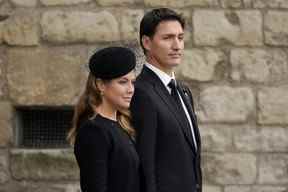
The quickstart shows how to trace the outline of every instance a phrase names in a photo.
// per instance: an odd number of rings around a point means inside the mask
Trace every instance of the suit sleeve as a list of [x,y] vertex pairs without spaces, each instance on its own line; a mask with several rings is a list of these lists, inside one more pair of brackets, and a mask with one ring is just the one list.
[[141,181],[145,188],[144,192],[157,192],[156,180],[155,171],[155,152],[156,148],[157,128],[157,113],[155,107],[151,101],[151,97],[150,99],[145,92],[139,89],[136,89],[132,100],[130,110],[131,108],[132,117],[133,121],[133,125],[136,131],[137,137],[137,145],[136,145],[138,153],[140,157],[144,176],[144,181]]
[[79,136],[79,141],[77,144],[75,154],[78,160],[79,165],[80,169],[80,175],[81,185],[82,191],[89,192],[107,192],[107,177],[108,155],[110,148],[110,143],[108,139],[107,134],[101,127],[96,127],[91,121],[80,127]]

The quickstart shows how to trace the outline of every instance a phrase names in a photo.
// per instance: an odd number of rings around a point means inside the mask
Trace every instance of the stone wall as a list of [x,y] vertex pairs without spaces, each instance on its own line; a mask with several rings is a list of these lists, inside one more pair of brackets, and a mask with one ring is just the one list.
[[0,0],[0,191],[6,192],[79,192],[79,173],[71,149],[34,150],[17,148],[15,139],[14,112],[16,106],[52,106],[73,105],[84,83],[87,73],[85,67],[89,55],[97,48],[108,45],[121,44],[134,48],[139,58],[139,67],[143,61],[143,56],[137,43],[139,22],[145,11],[155,7],[166,6],[173,8],[184,15],[187,20],[187,26],[185,39],[186,47],[184,62],[177,70],[177,76],[188,84],[193,92],[202,135],[203,155],[204,192],[279,192],[288,191],[288,54],[288,0],[283,0]]

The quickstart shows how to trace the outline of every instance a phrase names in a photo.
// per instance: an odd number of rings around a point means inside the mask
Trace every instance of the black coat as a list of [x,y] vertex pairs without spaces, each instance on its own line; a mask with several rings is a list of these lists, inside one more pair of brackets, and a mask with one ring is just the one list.
[[126,132],[123,130],[117,122],[103,117],[98,114],[94,119],[83,122],[76,137],[76,143],[75,141],[74,151],[80,170],[80,183],[82,192],[139,192],[139,160],[133,143]]
[[131,105],[131,109],[134,126],[137,132],[137,148],[141,163],[143,168],[146,192],[198,192],[202,190],[202,184],[200,162],[200,153],[201,149],[200,138],[196,117],[194,112],[192,96],[188,88],[182,85],[180,93],[183,100],[188,110],[194,127],[197,144],[197,151],[193,147],[191,130],[189,124],[185,123],[185,114],[181,115],[178,107],[162,82],[154,72],[145,66],[144,66],[141,74],[137,77],[135,91]]

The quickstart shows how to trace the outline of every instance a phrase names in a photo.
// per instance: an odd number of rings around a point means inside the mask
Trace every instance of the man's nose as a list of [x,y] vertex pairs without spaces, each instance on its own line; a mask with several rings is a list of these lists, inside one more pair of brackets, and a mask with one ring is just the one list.
[[177,50],[181,49],[182,44],[181,46],[182,42],[177,38],[175,38],[173,42],[172,47],[173,49]]

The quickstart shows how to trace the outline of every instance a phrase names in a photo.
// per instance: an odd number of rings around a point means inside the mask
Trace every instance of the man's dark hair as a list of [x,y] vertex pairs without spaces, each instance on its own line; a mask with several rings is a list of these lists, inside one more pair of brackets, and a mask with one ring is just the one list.
[[142,19],[140,25],[140,44],[145,54],[145,49],[143,46],[142,42],[142,38],[144,35],[152,38],[156,31],[156,29],[160,22],[165,21],[178,21],[181,25],[184,30],[185,26],[185,21],[183,17],[179,14],[172,10],[168,8],[156,8],[158,9],[154,9],[146,13]]

